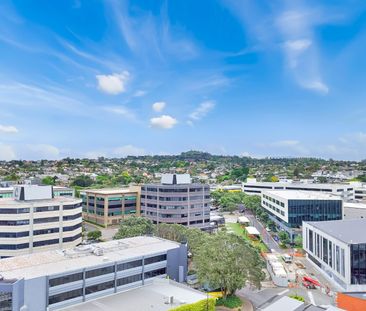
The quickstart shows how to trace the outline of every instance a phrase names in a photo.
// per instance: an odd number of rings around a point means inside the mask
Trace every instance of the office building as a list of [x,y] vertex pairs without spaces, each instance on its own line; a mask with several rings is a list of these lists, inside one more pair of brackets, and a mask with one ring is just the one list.
[[87,190],[81,193],[81,195],[83,202],[83,217],[85,220],[93,222],[106,227],[112,225],[118,225],[121,220],[131,215],[140,215],[140,187],[136,186],[132,186],[127,188],[111,189]]
[[51,249],[61,249],[75,246],[81,242],[82,225],[81,204],[81,200],[67,197],[62,197],[52,198],[52,186],[43,186],[25,185],[14,187],[14,198],[8,198],[0,199],[0,258],[15,256]]
[[307,258],[325,275],[336,285],[343,291],[354,292],[366,292],[366,219],[354,219],[352,220],[346,220],[319,222],[303,222],[303,248],[307,254]]
[[262,191],[275,190],[295,190],[317,192],[332,194],[341,197],[342,199],[349,200],[354,198],[354,186],[347,184],[322,184],[316,183],[294,182],[252,182],[243,183],[243,192],[254,195],[261,195]]
[[359,186],[361,187],[356,187],[354,191],[355,191],[355,199],[357,200],[361,200],[365,201],[366,199],[366,187],[364,186]]
[[261,205],[268,213],[270,218],[280,230],[284,230],[288,232],[291,239],[293,239],[295,235],[302,234],[300,229],[303,221],[318,221],[337,220],[342,219],[343,211],[343,203],[340,197],[324,193],[294,190],[273,190],[271,191],[263,191]]
[[[60,197],[58,196],[65,197],[74,197],[74,189],[66,187],[60,186],[54,186],[52,187],[53,191],[53,196],[56,197]],[[11,198],[13,197],[14,187],[12,186],[10,187],[0,188],[0,198]]]
[[163,278],[167,276],[171,279],[181,282],[185,281],[187,270],[187,249],[186,245],[158,238],[142,236],[88,245],[84,245],[64,251],[50,251],[12,258],[8,258],[0,261],[0,273],[3,278],[0,282],[1,302],[8,310],[15,311],[26,310],[30,311],[53,310],[63,309],[67,306],[78,304],[94,299],[150,284],[157,278]]
[[161,184],[146,184],[141,187],[141,214],[146,217],[152,220],[154,224],[162,223],[179,224],[191,227],[204,228],[209,228],[210,224],[210,190],[208,185],[197,183],[191,183],[191,177],[187,174],[163,174],[161,180]]

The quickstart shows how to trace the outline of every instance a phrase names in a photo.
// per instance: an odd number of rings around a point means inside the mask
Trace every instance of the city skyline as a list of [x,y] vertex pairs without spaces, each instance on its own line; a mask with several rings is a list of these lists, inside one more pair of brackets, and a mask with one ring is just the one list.
[[158,1],[93,1],[72,0],[59,2],[2,1],[0,5],[0,118],[0,160],[25,159],[58,159],[68,157],[123,157],[129,155],[174,154],[193,149],[212,153],[259,157],[315,157],[362,161],[366,152],[366,112],[363,86],[365,67],[366,4],[356,0],[347,5],[342,1],[278,1],[275,5],[260,1],[184,1],[180,2]]

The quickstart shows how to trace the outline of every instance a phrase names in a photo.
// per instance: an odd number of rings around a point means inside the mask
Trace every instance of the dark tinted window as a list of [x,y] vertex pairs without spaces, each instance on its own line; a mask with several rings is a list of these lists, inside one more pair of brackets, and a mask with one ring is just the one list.
[[86,271],[86,278],[98,277],[97,276],[108,274],[114,272],[114,266],[107,266],[109,267],[105,267],[92,270],[88,271]]
[[63,301],[72,299],[78,297],[82,296],[82,289],[78,289],[74,290],[51,296],[49,298],[49,304],[53,304],[58,303]]
[[101,291],[112,288],[114,288],[114,281],[109,281],[107,282],[106,282],[99,284],[87,287],[86,287],[85,291],[86,295]]
[[164,255],[154,256],[156,257],[145,258],[144,260],[144,264],[146,265],[162,261],[165,261],[167,257],[166,254],[162,254]]
[[59,277],[55,278],[49,280],[49,283],[50,287],[56,286],[64,284],[82,280],[83,278],[83,273],[81,272],[77,272],[79,273],[76,273]]
[[134,261],[128,262],[120,264],[117,265],[117,271],[120,271],[129,269],[142,266],[142,260],[136,260]]

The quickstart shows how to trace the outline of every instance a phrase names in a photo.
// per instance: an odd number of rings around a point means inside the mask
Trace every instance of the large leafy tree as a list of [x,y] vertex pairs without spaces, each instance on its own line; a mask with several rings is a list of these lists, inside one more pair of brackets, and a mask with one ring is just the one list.
[[225,297],[234,294],[236,290],[245,286],[247,282],[259,288],[260,282],[264,279],[264,275],[263,271],[264,263],[257,250],[242,238],[232,234],[221,232],[215,235],[207,235],[197,253],[194,257],[194,262],[200,282],[208,284],[211,287],[221,288]]
[[134,216],[130,216],[130,217],[121,221],[120,226],[118,231],[114,237],[114,239],[120,239],[130,237],[146,235],[151,235],[153,232],[154,228],[153,223],[149,219],[141,217]]

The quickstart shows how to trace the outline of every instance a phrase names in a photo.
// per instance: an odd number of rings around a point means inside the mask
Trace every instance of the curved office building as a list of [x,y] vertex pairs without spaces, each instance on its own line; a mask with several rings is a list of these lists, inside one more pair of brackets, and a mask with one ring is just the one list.
[[189,174],[163,174],[160,184],[146,184],[141,187],[141,215],[152,220],[154,224],[165,223],[179,224],[191,227],[206,228],[210,226],[210,190],[208,185],[196,183],[192,183]]
[[81,200],[76,198],[62,197],[53,198],[51,186],[16,186],[14,189],[14,198],[10,198],[0,199],[0,258],[15,256],[41,251],[55,249],[63,249],[73,247],[81,243],[82,239],[82,213]]

